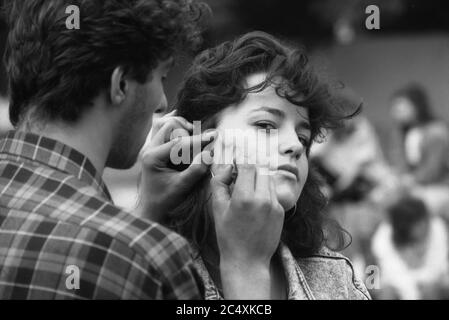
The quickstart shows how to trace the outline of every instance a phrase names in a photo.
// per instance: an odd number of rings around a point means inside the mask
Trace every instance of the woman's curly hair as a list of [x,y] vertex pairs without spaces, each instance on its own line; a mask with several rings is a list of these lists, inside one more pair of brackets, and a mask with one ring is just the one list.
[[[327,130],[339,127],[343,121],[359,112],[360,108],[348,115],[342,101],[331,93],[331,87],[319,80],[303,50],[285,45],[271,35],[261,32],[250,32],[233,41],[224,43],[203,52],[196,58],[186,76],[182,88],[179,93],[176,107],[178,115],[190,121],[201,121],[203,131],[216,127],[219,113],[230,106],[242,102],[248,93],[262,90],[270,85],[275,86],[278,95],[294,104],[308,109],[313,140],[315,141],[325,136]],[[312,168],[297,204],[295,213],[291,212],[285,216],[294,215],[283,225],[282,240],[290,249],[295,257],[306,256],[316,253],[325,243],[327,233],[331,228],[339,240],[336,250],[344,246],[344,231],[336,223],[326,224],[324,208],[327,202],[319,187],[319,181]],[[171,213],[169,225],[183,235],[201,250],[212,227],[206,204],[208,200],[206,192],[210,177],[204,177],[182,204]],[[267,78],[263,83],[251,88],[245,87],[245,78],[259,72],[267,73]],[[285,81],[273,81],[280,78]],[[308,146],[307,156],[310,150]]]
[[[202,3],[191,0],[118,0],[104,1],[82,0],[7,0],[3,8],[9,28],[9,33],[4,57],[9,81],[10,95],[10,120],[15,126],[31,106],[37,106],[36,112],[44,119],[71,122],[77,121],[101,90],[109,88],[111,74],[116,67],[122,66],[129,75],[141,83],[145,82],[159,62],[171,56],[177,49],[195,48],[199,45],[201,38],[200,22],[209,8]],[[66,22],[69,16],[66,12],[67,6],[77,6],[79,10],[80,29],[67,29]]]

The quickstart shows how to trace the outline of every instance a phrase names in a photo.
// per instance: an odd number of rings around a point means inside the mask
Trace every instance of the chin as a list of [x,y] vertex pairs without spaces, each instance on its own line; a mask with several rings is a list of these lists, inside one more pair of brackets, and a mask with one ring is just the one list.
[[282,177],[275,176],[275,185],[276,193],[278,201],[284,209],[286,211],[292,210],[296,204],[300,196],[301,189],[297,182],[294,182],[289,179],[286,179]]
[[299,197],[291,191],[290,192],[286,192],[282,190],[276,190],[277,196],[278,202],[279,202],[286,212],[292,209],[296,204]]

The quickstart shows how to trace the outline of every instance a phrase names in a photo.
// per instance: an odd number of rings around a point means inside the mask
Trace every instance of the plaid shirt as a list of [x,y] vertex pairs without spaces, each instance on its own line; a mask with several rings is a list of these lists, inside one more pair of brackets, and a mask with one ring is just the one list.
[[5,139],[0,140],[0,299],[190,299],[201,298],[202,287],[190,256],[190,248],[183,238],[155,223],[134,217],[112,205],[109,193],[100,176],[88,159],[77,151],[59,142],[44,137],[22,132],[10,132]]

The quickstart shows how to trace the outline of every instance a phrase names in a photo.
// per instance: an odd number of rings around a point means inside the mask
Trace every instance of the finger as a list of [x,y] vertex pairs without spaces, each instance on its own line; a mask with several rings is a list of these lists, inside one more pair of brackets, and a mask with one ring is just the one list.
[[186,137],[190,137],[191,135],[190,131],[187,130],[183,128],[178,128],[180,129],[174,129],[176,130],[172,131],[172,135],[171,135],[169,140],[172,140],[180,137],[182,138]]
[[274,178],[271,176],[269,176],[269,186],[270,198],[272,202],[273,203],[277,201],[277,197],[276,190],[274,182]]
[[[215,164],[210,167],[210,169],[213,178],[218,176],[218,179],[229,186],[230,185],[231,185],[234,180],[233,178],[233,174],[234,166],[231,164],[219,164],[217,165]],[[229,170],[232,172],[228,173],[228,171]]]
[[284,209],[278,200],[273,176],[269,176],[270,184],[270,197],[272,205],[274,211],[278,212],[280,214],[285,214],[285,210]]
[[166,115],[156,119],[153,121],[152,130],[154,134],[152,135],[154,135],[168,122],[176,120],[176,121],[180,122],[181,125],[189,129],[193,129],[193,125],[185,119],[181,117],[174,116],[170,114],[171,115]]
[[167,113],[165,115],[164,114],[162,118],[167,117],[175,116],[177,112],[177,109],[173,110],[171,112]]
[[153,136],[158,132],[165,122],[163,120],[164,117],[153,117],[153,119],[151,131],[152,135],[150,136]]
[[271,185],[270,187],[271,182],[271,178],[269,175],[268,167],[259,167],[257,170],[256,177],[255,190],[255,194],[261,198],[261,199],[265,199],[270,200],[271,198]]
[[158,120],[159,121],[163,123],[164,123],[172,119],[176,119],[183,123],[185,126],[194,128],[193,127],[193,124],[188,121],[184,118],[180,116],[176,116],[176,110],[171,112],[170,113],[165,115]]
[[166,143],[158,146],[154,146],[150,148],[146,148],[142,153],[142,162],[144,167],[149,167],[155,165],[165,165],[169,162],[171,153],[173,148],[179,144],[182,138],[177,138]]
[[209,151],[204,151],[199,154],[195,156],[192,162],[189,167],[180,173],[180,180],[183,185],[193,185],[201,178],[207,173],[209,173],[210,164],[206,164],[202,159],[206,157]]
[[181,136],[185,133],[179,134],[179,132],[187,132],[187,136],[191,132],[192,126],[187,126],[184,121],[177,118],[172,118],[165,122],[159,130],[154,131],[150,143],[151,146],[160,145],[165,143],[170,140],[172,134],[176,129],[176,135]]
[[217,134],[216,130],[215,132],[209,132],[202,135],[191,137],[179,137],[163,144],[159,145],[149,145],[146,149],[142,151],[142,156],[143,164],[147,166],[156,165],[160,166],[165,165],[169,163],[171,158],[172,152],[176,152],[177,156],[179,151],[190,150],[189,148],[193,148],[193,150],[197,149],[192,147],[196,144],[200,146],[200,150],[203,144],[204,145],[211,143],[216,140]]
[[234,192],[237,196],[246,197],[251,197],[254,193],[255,187],[255,183],[256,165],[243,164],[245,165],[237,165],[237,176],[234,188]]
[[[167,137],[160,138],[160,136],[155,136],[155,135],[152,129],[152,132],[151,130],[144,144],[139,153],[139,156],[142,157],[145,153],[153,148],[154,148],[163,144],[170,140],[173,140],[180,137],[186,137],[190,136],[190,132],[183,128],[177,128],[173,130],[172,129],[169,139],[164,139]],[[162,141],[165,140],[167,141]]]
[[181,139],[180,144],[182,150],[189,150],[193,158],[197,156],[205,147],[211,144],[216,142],[218,134],[217,131],[209,131],[199,135],[184,137]]

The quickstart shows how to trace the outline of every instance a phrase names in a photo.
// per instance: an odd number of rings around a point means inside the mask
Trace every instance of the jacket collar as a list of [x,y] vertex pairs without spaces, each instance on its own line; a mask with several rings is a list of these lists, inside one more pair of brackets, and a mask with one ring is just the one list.
[[[278,250],[278,255],[281,260],[287,282],[287,290],[288,300],[316,300],[311,290],[301,269],[287,246],[281,243]],[[219,300],[224,299],[220,291],[212,279],[199,252],[196,248],[192,248],[193,255],[195,266],[202,280],[205,287],[205,300]]]

